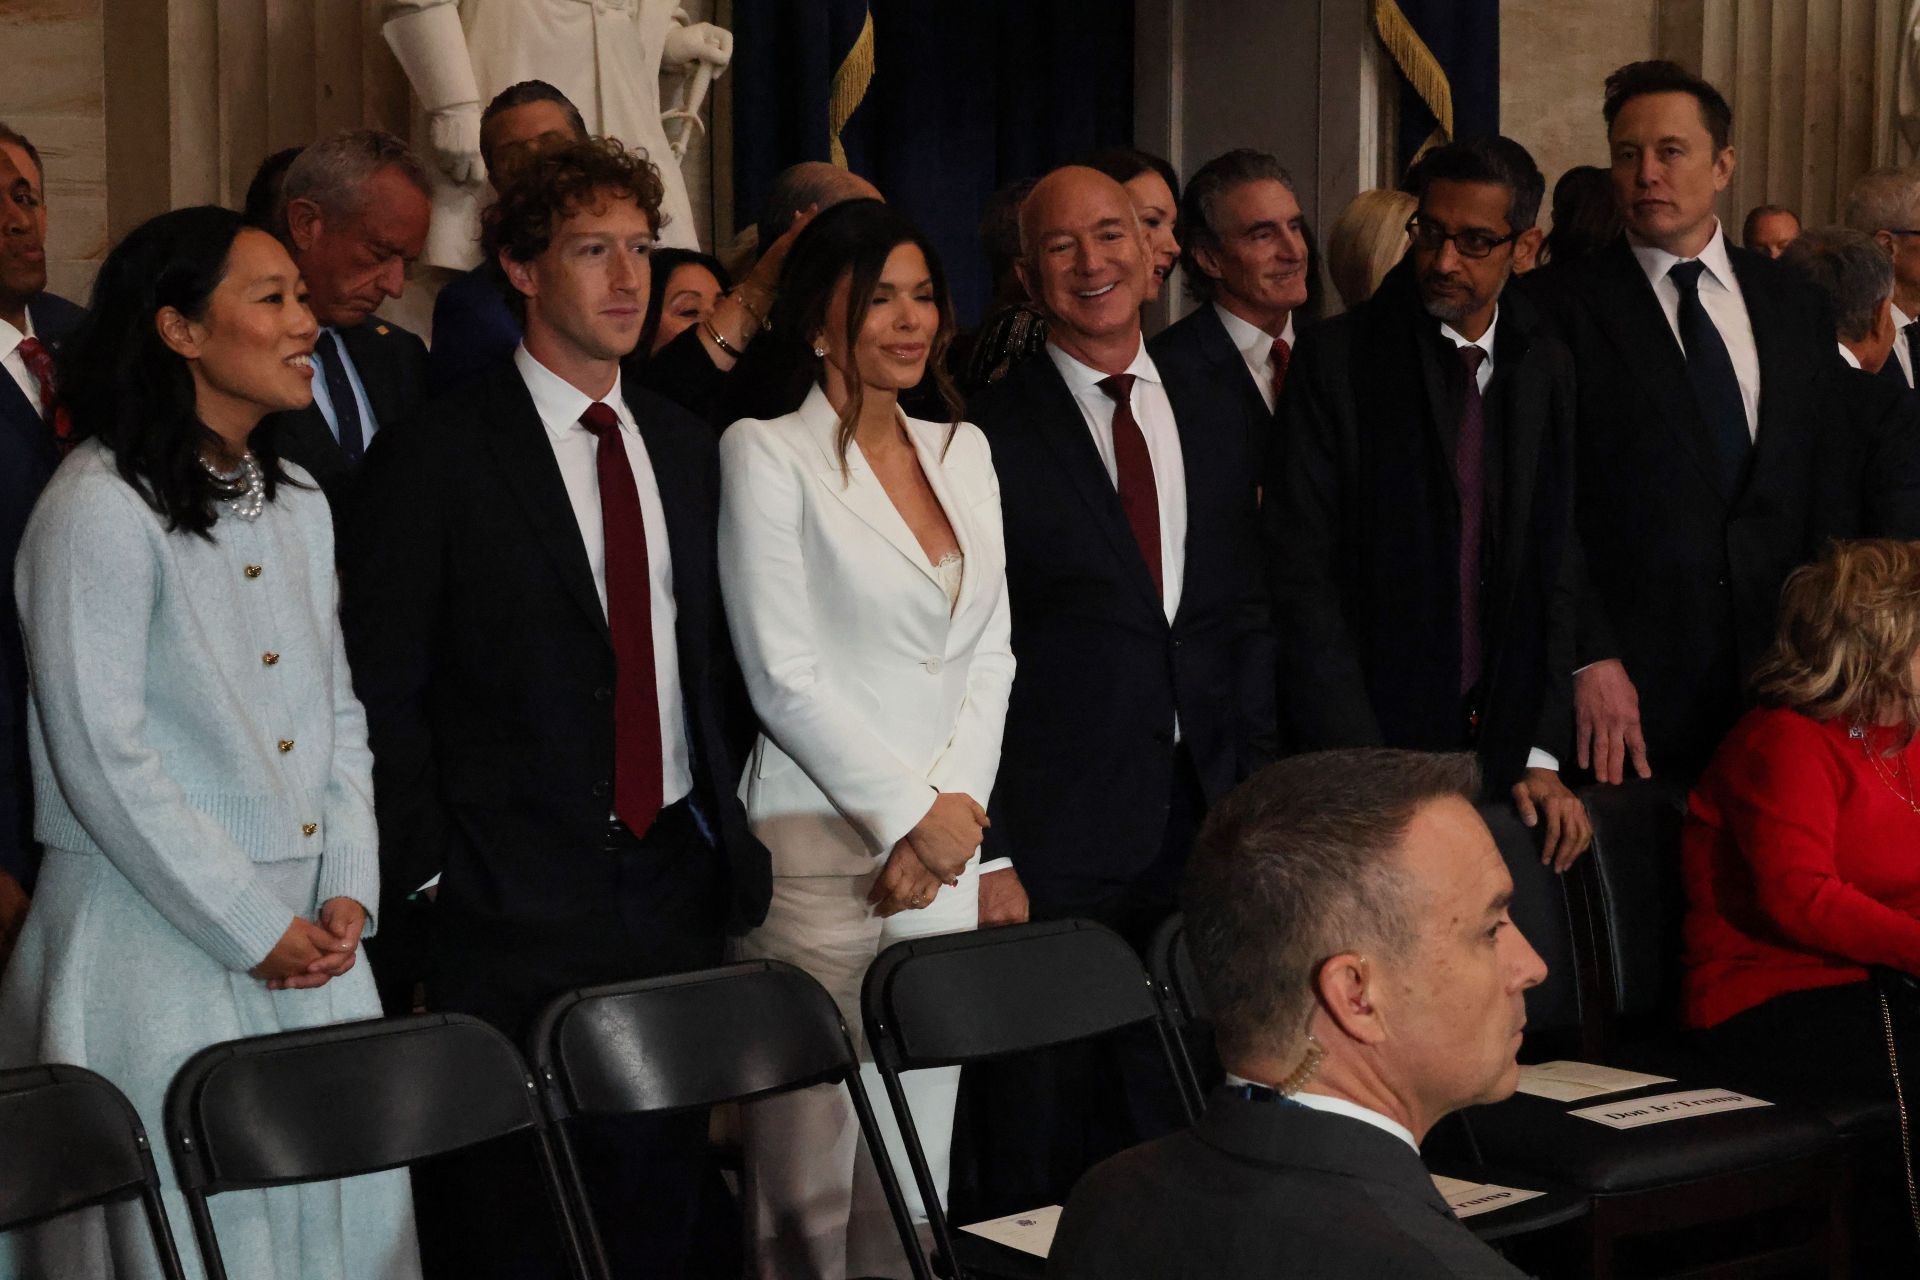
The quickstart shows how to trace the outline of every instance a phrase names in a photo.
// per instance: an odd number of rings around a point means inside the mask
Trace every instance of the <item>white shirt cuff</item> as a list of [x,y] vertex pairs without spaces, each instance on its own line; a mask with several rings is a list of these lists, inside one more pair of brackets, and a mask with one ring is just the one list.
[[1526,767],[1530,769],[1537,768],[1558,772],[1560,767],[1557,757],[1542,749],[1536,747],[1531,749],[1527,761]]
[[1000,857],[990,860],[983,861],[979,868],[979,875],[984,876],[999,871],[1011,869],[1013,864],[1010,857]]
[[429,889],[435,888],[441,882],[441,874],[436,874],[414,891],[416,895],[425,893]]

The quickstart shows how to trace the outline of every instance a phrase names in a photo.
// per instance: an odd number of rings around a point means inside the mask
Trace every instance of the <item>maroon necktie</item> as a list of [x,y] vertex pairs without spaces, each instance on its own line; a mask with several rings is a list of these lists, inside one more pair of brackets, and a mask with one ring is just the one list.
[[1275,339],[1272,344],[1271,355],[1272,368],[1271,383],[1275,407],[1277,411],[1290,362],[1290,345],[1283,339]]
[[1460,687],[1464,694],[1480,681],[1482,659],[1480,570],[1482,554],[1484,506],[1484,408],[1477,373],[1486,351],[1471,345],[1457,348],[1466,376],[1456,444],[1455,459],[1460,509],[1459,559],[1458,564],[1461,656]]
[[1160,547],[1160,522],[1157,491],[1150,455],[1144,435],[1133,414],[1129,398],[1135,376],[1125,373],[1108,376],[1096,385],[1116,403],[1112,421],[1118,497],[1158,594],[1164,595]]
[[637,488],[616,412],[603,402],[594,402],[583,412],[580,422],[597,437],[596,459],[603,524],[607,615],[616,660],[614,813],[637,835],[646,833],[662,806],[662,749],[652,626],[648,545]]
[[36,337],[28,336],[21,340],[18,350],[29,371],[39,384],[41,414],[49,422],[56,437],[63,449],[69,447],[70,422],[64,407],[59,404],[57,396],[52,355]]

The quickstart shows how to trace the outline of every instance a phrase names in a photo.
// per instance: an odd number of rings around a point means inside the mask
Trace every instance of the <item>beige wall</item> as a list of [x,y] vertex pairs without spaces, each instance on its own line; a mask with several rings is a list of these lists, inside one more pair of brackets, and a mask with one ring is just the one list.
[[0,4],[0,49],[5,49],[6,74],[0,77],[0,119],[34,141],[44,160],[49,203],[49,286],[63,295],[84,299],[107,242],[106,173],[101,0],[16,0]]
[[1599,110],[1604,76],[1622,64],[1655,56],[1659,0],[1501,0],[1501,118],[1503,131],[1530,149],[1546,178],[1549,190],[1564,170],[1582,164],[1606,164],[1605,134]]

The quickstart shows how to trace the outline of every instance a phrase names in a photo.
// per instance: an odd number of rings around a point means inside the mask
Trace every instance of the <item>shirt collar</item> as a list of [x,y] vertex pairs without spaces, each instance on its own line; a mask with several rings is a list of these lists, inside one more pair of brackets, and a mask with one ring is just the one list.
[[[576,428],[586,430],[580,423],[581,416],[594,400],[551,371],[529,352],[523,343],[514,352],[514,362],[533,401],[536,411],[549,434],[557,440]],[[617,371],[611,388],[602,401],[615,410],[623,430],[632,431],[636,428],[623,396],[621,374]]]
[[1839,356],[1850,366],[1855,369],[1863,368],[1858,358],[1845,343],[1838,343]]
[[[1729,292],[1738,293],[1738,283],[1733,271],[1722,227],[1716,218],[1712,236],[1697,258],[1711,275]],[[1629,233],[1629,241],[1632,252],[1650,284],[1657,285],[1670,271],[1672,266],[1683,259],[1655,246],[1642,243]]]
[[1495,349],[1495,337],[1499,320],[1499,308],[1496,301],[1495,310],[1486,330],[1479,339],[1472,341],[1467,340],[1450,325],[1443,322],[1440,327],[1442,335],[1450,341],[1456,348],[1477,347],[1485,352],[1486,361],[1490,365],[1493,361]]
[[[1913,322],[1914,318],[1906,314],[1895,304],[1890,304],[1890,310],[1897,330],[1904,330],[1907,325]],[[0,334],[4,334],[4,329],[0,329]]]
[[[1230,340],[1248,363],[1257,363],[1270,358],[1272,346],[1276,339],[1257,326],[1237,315],[1216,301],[1212,305]],[[1283,332],[1278,340],[1286,342],[1290,349],[1295,343],[1294,316],[1289,312]]]
[[[1072,393],[1077,397],[1097,387],[1108,375],[1077,360],[1053,342],[1049,340],[1046,349],[1056,368]],[[1133,376],[1136,380],[1159,384],[1161,379],[1142,339],[1133,359],[1123,372]]]
[[[1348,1100],[1328,1095],[1302,1091],[1287,1095],[1287,1100],[1320,1112],[1342,1116],[1368,1124],[1402,1141],[1418,1155],[1419,1148],[1410,1130],[1383,1114]],[[1225,1079],[1230,1086],[1238,1086],[1254,1083],[1228,1071]]]
[[35,329],[30,305],[26,310],[24,331],[17,328],[8,321],[0,320],[0,360],[11,356],[25,338],[35,336]]

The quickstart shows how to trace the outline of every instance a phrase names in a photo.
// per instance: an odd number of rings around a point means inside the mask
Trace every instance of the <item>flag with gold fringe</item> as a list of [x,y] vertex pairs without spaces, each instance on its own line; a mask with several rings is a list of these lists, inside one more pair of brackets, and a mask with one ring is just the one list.
[[1491,135],[1499,132],[1499,0],[1372,0],[1372,24],[1400,79],[1398,150],[1399,167],[1404,170],[1425,148],[1454,138]]

